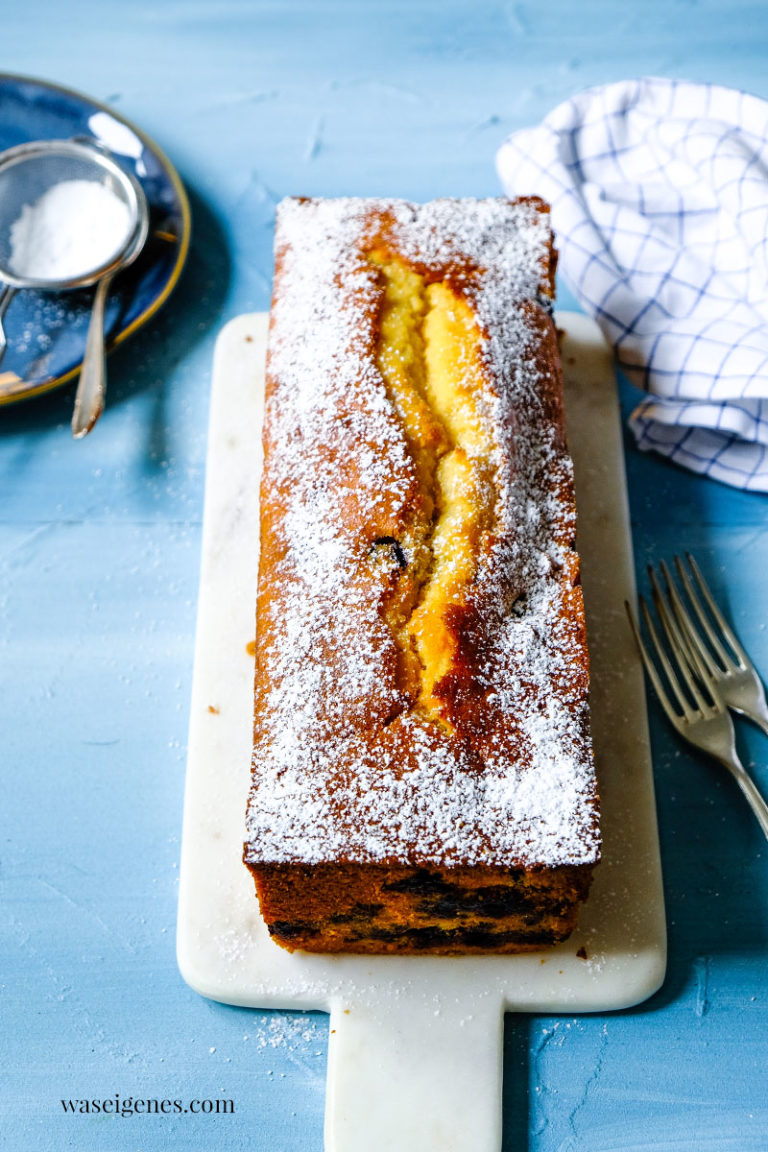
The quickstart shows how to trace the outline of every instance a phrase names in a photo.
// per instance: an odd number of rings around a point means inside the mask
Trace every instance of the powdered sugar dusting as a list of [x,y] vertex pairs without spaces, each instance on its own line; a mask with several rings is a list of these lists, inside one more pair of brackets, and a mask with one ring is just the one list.
[[[252,862],[344,860],[417,864],[593,864],[599,852],[587,710],[587,683],[579,594],[570,588],[574,568],[572,480],[550,368],[541,351],[550,236],[546,214],[534,202],[440,201],[419,207],[402,201],[288,201],[279,210],[277,284],[270,341],[263,502],[281,514],[263,519],[260,588],[254,786],[249,807],[247,859]],[[375,327],[381,287],[364,254],[383,236],[429,277],[448,278],[470,299],[484,333],[489,382],[481,406],[494,444],[498,497],[494,535],[479,564],[461,639],[473,655],[471,676],[452,687],[456,732],[426,718],[397,685],[395,641],[380,612],[388,578],[386,564],[371,565],[370,540],[397,536],[419,481],[402,429],[375,362]]]

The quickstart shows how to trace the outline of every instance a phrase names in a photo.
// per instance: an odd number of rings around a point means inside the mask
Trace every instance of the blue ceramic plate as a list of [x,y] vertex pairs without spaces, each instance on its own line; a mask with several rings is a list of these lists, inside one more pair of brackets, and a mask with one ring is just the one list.
[[[178,174],[162,151],[140,130],[111,109],[76,92],[48,82],[0,73],[0,150],[31,140],[88,136],[101,141],[142,184],[150,207],[150,231],[146,246],[134,263],[114,280],[106,315],[108,349],[120,343],[160,308],[178,280],[187,253],[190,231],[190,215],[187,197]],[[19,291],[9,305],[4,324],[9,345],[0,366],[0,405],[40,394],[71,380],[79,370],[84,353],[93,289],[54,294],[29,290]]]

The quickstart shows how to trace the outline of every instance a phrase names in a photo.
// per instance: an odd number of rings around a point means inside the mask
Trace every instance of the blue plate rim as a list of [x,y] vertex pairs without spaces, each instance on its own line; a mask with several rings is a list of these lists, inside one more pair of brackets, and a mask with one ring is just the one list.
[[[191,232],[191,212],[187,194],[177,170],[167,155],[148,134],[128,118],[117,112],[110,106],[66,85],[32,76],[2,71],[0,75],[0,83],[14,83],[31,85],[74,98],[95,109],[104,112],[130,129],[155,156],[166,173],[178,199],[182,225],[176,262],[166,283],[161,291],[140,315],[118,332],[109,342],[108,351],[119,345],[152,317],[163,305],[177,284],[188,255]],[[0,406],[10,404],[43,394],[67,384],[78,375],[82,361],[68,371],[53,378],[7,394],[0,393]]]

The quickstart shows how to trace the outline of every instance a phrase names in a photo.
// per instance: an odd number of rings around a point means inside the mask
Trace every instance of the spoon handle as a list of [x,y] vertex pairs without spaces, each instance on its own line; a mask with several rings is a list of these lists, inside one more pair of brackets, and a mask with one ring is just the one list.
[[82,438],[90,432],[103,411],[106,391],[106,363],[104,339],[104,321],[106,300],[112,277],[106,276],[98,282],[94,298],[83,361],[76,395],[71,429],[75,438]]
[[10,285],[5,285],[0,293],[0,361],[6,350],[7,344],[7,340],[4,329],[3,320],[5,313],[15,293],[16,289]]

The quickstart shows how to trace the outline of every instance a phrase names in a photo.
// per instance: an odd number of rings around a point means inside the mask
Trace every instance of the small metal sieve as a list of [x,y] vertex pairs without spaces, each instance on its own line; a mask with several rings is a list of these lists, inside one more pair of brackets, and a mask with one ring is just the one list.
[[[106,382],[104,343],[104,313],[107,294],[112,277],[136,258],[148,237],[149,213],[146,197],[138,181],[121,167],[96,140],[40,140],[22,144],[0,153],[0,283],[0,360],[7,345],[3,324],[4,317],[13,296],[18,289],[60,292],[97,285],[76,398],[72,426],[74,435],[79,438],[90,431],[103,410]],[[55,186],[65,181],[89,181],[103,185],[126,206],[128,218],[127,229],[116,237],[113,251],[105,244],[106,257],[95,267],[79,269],[77,274],[64,279],[40,274],[39,265],[34,276],[24,274],[24,267],[15,267],[12,230],[25,207],[36,203]]]

